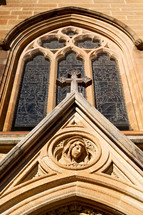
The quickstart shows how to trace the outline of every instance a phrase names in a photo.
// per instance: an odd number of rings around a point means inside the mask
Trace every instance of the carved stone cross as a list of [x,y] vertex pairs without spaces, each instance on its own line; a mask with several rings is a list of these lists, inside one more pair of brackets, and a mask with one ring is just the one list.
[[62,88],[66,86],[72,85],[71,86],[71,92],[78,92],[78,85],[85,87],[87,87],[92,84],[92,80],[86,76],[85,76],[81,78],[81,73],[77,71],[73,71],[69,73],[68,72],[68,77],[70,78],[63,77],[63,76],[58,79],[57,80],[56,82],[58,86],[60,86]]

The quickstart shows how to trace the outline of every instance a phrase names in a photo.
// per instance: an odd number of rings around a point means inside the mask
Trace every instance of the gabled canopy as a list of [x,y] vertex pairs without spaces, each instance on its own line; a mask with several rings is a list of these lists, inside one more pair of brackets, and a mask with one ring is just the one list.
[[6,171],[10,168],[10,164],[13,165],[22,155],[35,144],[39,139],[44,137],[47,133],[51,132],[54,127],[54,132],[58,124],[62,125],[63,121],[63,119],[66,115],[67,120],[70,115],[72,111],[76,111],[76,108],[79,108],[92,122],[98,126],[100,130],[111,139],[117,147],[121,149],[139,168],[143,168],[143,154],[141,150],[131,141],[124,135],[108,120],[94,107],[86,101],[83,96],[78,93],[72,93],[64,99],[61,103],[54,108],[52,112],[45,117],[21,142],[8,153],[2,160],[0,164],[0,176],[4,175],[4,170],[7,170]]
[[[119,211],[123,214],[129,212],[128,214],[141,214],[141,199],[142,161],[143,155],[142,151],[138,148],[100,113],[91,105],[78,93],[71,93],[48,115],[21,141],[3,158],[0,164],[0,175],[2,195],[2,205],[0,211],[3,214],[19,214],[21,210],[28,214],[38,214],[38,210],[42,214],[48,210],[60,200],[66,202],[70,197],[72,202],[74,197],[83,198],[91,201],[106,205],[117,210],[115,214],[120,214]],[[78,163],[72,163],[66,155],[68,149],[65,143],[68,141],[73,143],[76,141],[86,142],[87,151],[90,156]],[[65,146],[63,155],[64,161],[62,159],[59,148],[63,143]],[[63,191],[66,185],[66,193]],[[128,210],[128,204],[132,205]]]

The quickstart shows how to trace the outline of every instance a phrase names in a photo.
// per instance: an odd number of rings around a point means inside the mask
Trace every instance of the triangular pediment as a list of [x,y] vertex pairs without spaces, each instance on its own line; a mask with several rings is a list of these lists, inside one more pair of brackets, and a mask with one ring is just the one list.
[[[104,173],[113,177],[131,182],[133,179],[128,176],[126,166],[135,165],[135,162],[137,168],[141,166],[142,152],[102,115],[79,94],[71,94],[62,102],[46,117],[14,148],[7,155],[1,162],[2,175],[8,171],[16,162],[20,163],[24,166],[20,170],[22,177],[19,176],[19,180],[14,180],[16,185],[36,177],[60,172],[58,162],[62,173],[62,169],[70,169],[75,165],[74,169],[89,169],[88,166],[90,167],[90,173]],[[92,148],[88,152],[90,157],[95,157],[97,161],[87,158],[86,162],[90,164],[84,164],[81,158],[81,168],[79,164],[73,163],[61,164],[65,161],[61,161],[62,151],[66,147],[66,142],[71,139],[71,142],[78,141],[78,138],[92,145],[91,148],[93,147],[96,152],[92,152]],[[54,152],[47,152],[47,147],[51,147],[48,144],[56,140],[58,142]],[[55,159],[55,163],[51,160],[45,161],[51,156]],[[57,149],[61,143],[59,142],[63,142],[63,146],[58,150]],[[51,163],[52,167],[46,163]],[[44,163],[42,168],[40,163]],[[44,154],[42,160],[40,157]],[[30,151],[30,157],[28,155]]]
[[136,186],[141,187],[142,183],[142,151],[136,147],[136,146],[99,112],[83,98],[83,96],[77,93],[71,93],[47,116],[21,141],[4,157],[0,164],[0,176],[2,184],[2,195],[6,195],[13,190],[26,186],[30,183],[32,187],[36,181],[42,182],[45,178],[53,181],[53,177],[71,177],[79,175],[84,175],[87,179],[91,177],[96,178],[100,177],[106,181],[110,180],[126,184],[130,186]]

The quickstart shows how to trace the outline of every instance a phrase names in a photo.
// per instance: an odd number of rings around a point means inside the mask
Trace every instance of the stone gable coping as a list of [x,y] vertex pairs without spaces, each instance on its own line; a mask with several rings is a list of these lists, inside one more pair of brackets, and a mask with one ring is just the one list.
[[1,161],[0,164],[0,178],[5,175],[8,170],[23,156],[30,148],[34,147],[35,143],[45,135],[43,134],[49,134],[53,129],[54,131],[55,123],[56,125],[65,117],[66,113],[67,115],[74,111],[76,112],[75,108],[77,108],[77,107],[107,136],[114,142],[115,146],[119,148],[134,162],[135,166],[137,165],[141,170],[143,167],[143,152],[131,141],[110,122],[94,107],[89,103],[86,100],[83,96],[78,93],[70,93],[61,103],[54,108],[52,112],[47,115],[38,125],[19,142]]

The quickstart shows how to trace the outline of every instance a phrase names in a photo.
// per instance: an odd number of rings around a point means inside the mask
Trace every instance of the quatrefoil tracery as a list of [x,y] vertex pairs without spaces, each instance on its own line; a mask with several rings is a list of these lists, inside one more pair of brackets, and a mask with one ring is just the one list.
[[36,49],[43,53],[47,53],[47,55],[60,55],[60,53],[63,53],[67,51],[63,51],[68,49],[72,50],[74,49],[76,53],[80,52],[82,56],[85,55],[94,53],[94,51],[99,50],[104,48],[108,49],[107,43],[108,43],[106,39],[102,36],[84,29],[68,26],[70,27],[61,28],[58,30],[47,33],[37,38],[26,48],[25,52],[33,51],[33,49]]

